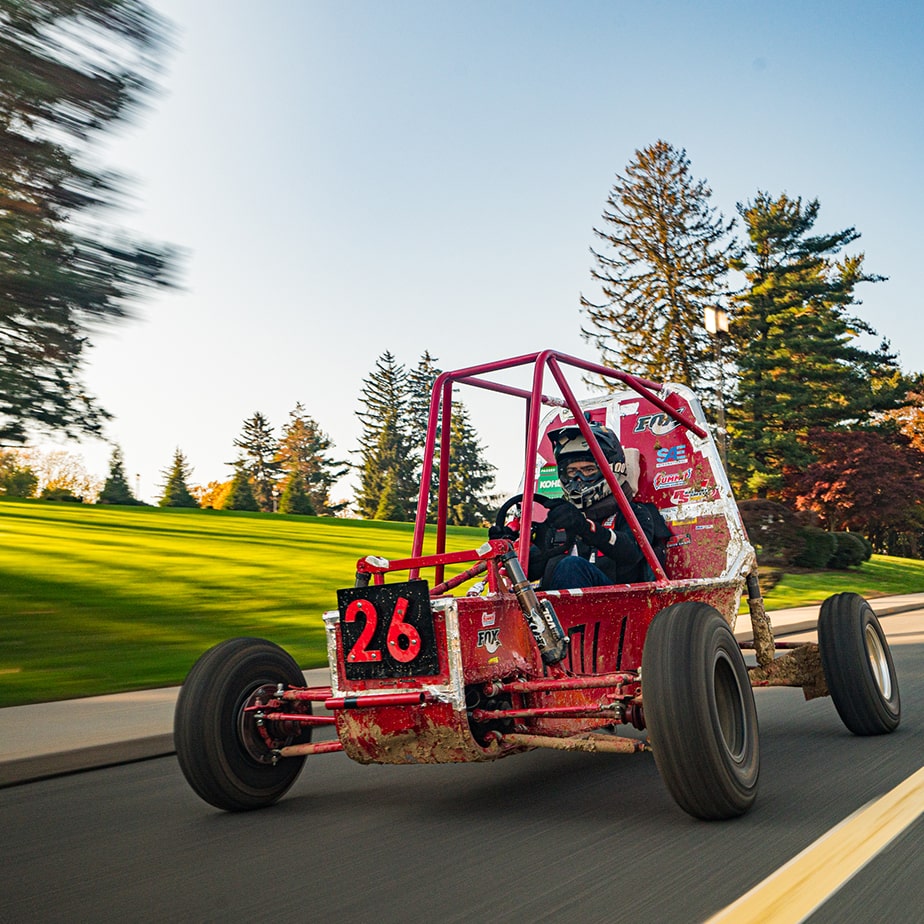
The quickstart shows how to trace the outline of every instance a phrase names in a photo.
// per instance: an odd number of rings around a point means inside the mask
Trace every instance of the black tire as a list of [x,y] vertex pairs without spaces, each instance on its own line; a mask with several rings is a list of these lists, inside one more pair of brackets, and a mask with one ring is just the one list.
[[693,601],[672,605],[657,613],[649,628],[643,650],[642,685],[644,715],[656,762],[663,781],[678,805],[691,815],[704,820],[728,819],[747,812],[757,796],[759,769],[759,749],[757,713],[744,659],[729,625],[712,606]]
[[877,617],[864,598],[854,593],[840,593],[828,598],[821,606],[818,624],[818,641],[824,675],[836,709],[845,726],[854,734],[864,736],[893,732],[900,723],[901,707],[898,683],[890,648]]
[[[204,653],[192,667],[180,691],[174,716],[174,741],[180,766],[191,787],[206,802],[223,810],[240,811],[265,807],[277,801],[292,785],[302,768],[305,757],[285,758],[273,765],[270,749],[259,735],[255,723],[245,720],[244,708],[260,692],[265,697],[275,690],[280,682],[288,686],[304,686],[304,676],[291,656],[277,645],[261,639],[238,638],[223,642]],[[278,742],[278,746],[310,740],[310,726],[288,729],[288,737]]]

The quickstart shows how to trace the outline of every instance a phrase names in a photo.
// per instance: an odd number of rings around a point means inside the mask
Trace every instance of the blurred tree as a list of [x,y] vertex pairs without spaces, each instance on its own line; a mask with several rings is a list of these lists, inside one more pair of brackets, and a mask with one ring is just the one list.
[[591,251],[597,266],[590,272],[603,291],[599,303],[583,296],[580,301],[589,323],[581,334],[600,349],[603,363],[654,380],[678,381],[695,388],[713,380],[713,346],[704,327],[704,307],[716,305],[723,297],[729,261],[737,252],[737,244],[728,238],[735,221],[728,222],[709,205],[711,190],[704,180],[694,180],[686,153],[661,140],[635,153],[623,176],[618,175],[606,202],[602,229],[593,229],[604,248]]
[[880,281],[883,277],[864,272],[863,255],[836,257],[842,249],[860,237],[854,228],[820,236],[812,233],[820,209],[817,199],[804,204],[783,194],[776,199],[761,191],[753,202],[737,206],[750,238],[742,258],[736,265],[746,276],[748,288],[738,296],[729,332],[737,349],[737,394],[728,409],[730,442],[729,469],[737,489],[746,496],[771,496],[782,490],[785,469],[803,470],[816,456],[816,447],[805,439],[810,428],[831,428],[868,419],[871,412],[895,406],[906,385],[885,340],[874,353],[858,347],[858,336],[875,334],[868,324],[848,314],[848,308],[857,303],[854,292],[859,283]]
[[59,449],[45,450],[34,447],[27,447],[15,451],[22,463],[35,473],[38,479],[38,493],[59,491],[67,492],[92,504],[101,488],[102,480],[87,473],[82,456]]
[[230,489],[220,509],[227,510],[259,511],[260,507],[254,495],[249,474],[244,461],[240,459],[235,465],[235,473],[230,485]]
[[0,452],[0,495],[19,498],[29,498],[35,496],[38,483],[38,477],[32,469],[25,465],[21,464],[17,454],[12,452]]
[[924,527],[924,455],[912,446],[907,436],[889,426],[875,429],[837,430],[812,430],[808,438],[817,458],[803,472],[790,474],[783,496],[798,509],[816,511],[822,526],[830,531],[850,530],[866,536],[878,551],[920,557],[919,538]]
[[192,469],[183,453],[177,448],[174,454],[171,466],[162,473],[165,477],[164,492],[159,502],[160,507],[198,507],[196,500],[191,493],[187,485],[192,473]]
[[127,316],[130,306],[153,286],[170,285],[175,255],[165,248],[136,243],[101,221],[106,209],[120,204],[122,180],[90,163],[92,142],[134,113],[153,87],[151,79],[165,44],[166,24],[141,0],[0,0],[0,443],[23,443],[34,426],[72,435],[99,432],[109,415],[85,391],[79,379],[91,329]]
[[224,505],[231,491],[232,484],[230,480],[225,482],[211,481],[205,486],[195,485],[190,485],[190,492],[195,498],[199,507],[206,509],[213,509],[218,510],[225,509]]
[[421,437],[411,432],[409,384],[407,370],[387,351],[377,359],[375,369],[363,382],[361,393],[362,410],[356,412],[363,428],[359,441],[360,447],[360,484],[355,503],[360,515],[366,518],[405,521],[412,519],[416,508],[420,458],[417,449]]
[[274,512],[275,504],[275,487],[280,475],[280,464],[277,460],[278,442],[268,421],[260,412],[256,412],[252,417],[244,421],[241,435],[233,444],[242,451],[244,466],[251,481],[254,496],[260,509],[264,512]]
[[289,477],[280,499],[279,512],[285,514],[310,515],[316,515],[316,511],[305,488],[305,479],[297,470]]
[[132,494],[125,474],[123,454],[121,448],[116,446],[113,450],[110,460],[109,474],[100,493],[97,498],[96,503],[101,504],[128,505],[138,505],[139,501]]
[[292,495],[286,503],[304,505],[296,499],[299,493],[303,493],[311,509],[283,510],[280,498],[280,512],[310,513],[320,515],[333,515],[341,511],[346,504],[331,504],[330,493],[332,485],[349,471],[348,463],[331,459],[327,456],[333,445],[327,434],[322,431],[316,421],[306,414],[304,406],[298,402],[290,415],[278,445],[276,460],[285,476],[282,498],[288,493]]

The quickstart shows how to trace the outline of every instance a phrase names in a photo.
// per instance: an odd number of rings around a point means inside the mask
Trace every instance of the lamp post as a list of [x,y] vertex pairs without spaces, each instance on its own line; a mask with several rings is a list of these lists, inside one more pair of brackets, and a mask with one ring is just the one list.
[[712,336],[714,353],[718,376],[716,389],[717,397],[717,426],[719,450],[723,466],[727,469],[727,436],[725,414],[724,389],[724,373],[721,346],[721,338],[728,335],[728,314],[724,308],[717,306],[705,306],[704,311],[704,321],[706,330]]

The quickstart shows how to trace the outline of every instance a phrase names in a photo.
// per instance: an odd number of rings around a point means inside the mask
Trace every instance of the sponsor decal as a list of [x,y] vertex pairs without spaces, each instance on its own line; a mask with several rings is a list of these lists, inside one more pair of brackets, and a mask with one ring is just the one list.
[[696,530],[710,530],[714,529],[714,524],[700,524],[695,527]]
[[681,535],[679,536],[673,536],[667,543],[667,549],[684,546],[691,543],[691,539],[689,535]]
[[501,646],[499,639],[499,628],[492,629],[483,629],[478,631],[477,644],[477,648],[485,648],[488,652],[493,653]]
[[563,495],[562,488],[558,476],[557,465],[544,465],[540,468],[537,481],[537,493],[550,497],[559,497]]
[[692,477],[693,471],[692,467],[678,472],[661,472],[656,475],[653,481],[653,487],[657,490],[665,490],[679,488],[687,484]]
[[681,424],[671,416],[663,412],[661,413],[640,416],[637,421],[634,430],[637,433],[649,431],[656,435],[665,435],[678,428]]
[[660,468],[676,464],[685,464],[689,461],[685,444],[681,444],[671,447],[656,449],[656,467]]
[[496,621],[496,614],[493,612],[489,613],[484,613],[482,616],[482,626],[487,627],[494,626]]
[[675,492],[671,497],[671,504],[678,505],[693,502],[699,502],[717,499],[719,496],[719,491],[717,486],[700,485],[692,487],[684,488]]

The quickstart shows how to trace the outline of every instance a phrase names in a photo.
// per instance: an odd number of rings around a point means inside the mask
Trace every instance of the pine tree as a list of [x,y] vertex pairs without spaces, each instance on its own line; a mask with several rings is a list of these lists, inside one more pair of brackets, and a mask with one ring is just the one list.
[[750,239],[738,268],[744,272],[749,287],[737,297],[729,333],[737,349],[737,392],[728,410],[730,443],[729,465],[733,480],[744,495],[772,496],[782,488],[786,469],[803,470],[816,456],[807,434],[812,428],[831,429],[867,419],[871,412],[896,405],[904,382],[886,341],[873,353],[857,346],[859,334],[875,334],[867,323],[847,313],[850,306],[856,304],[855,289],[860,283],[881,281],[863,269],[863,255],[836,257],[860,236],[853,227],[830,234],[812,234],[819,210],[818,199],[805,204],[784,194],[775,199],[760,191],[754,202],[737,206]]
[[300,473],[296,472],[289,477],[280,499],[279,512],[285,514],[309,515],[316,516],[316,510],[306,490],[304,478]]
[[420,460],[418,448],[421,437],[411,432],[409,416],[411,410],[408,377],[405,367],[397,362],[393,354],[387,351],[377,359],[375,370],[364,380],[361,395],[362,410],[356,413],[363,427],[360,439],[360,484],[355,504],[363,517],[374,519],[411,520],[416,508]]
[[259,506],[253,492],[249,475],[244,460],[239,460],[235,465],[235,471],[230,490],[222,505],[221,509],[226,510],[249,511],[259,511]]
[[116,445],[111,455],[109,473],[106,481],[97,499],[96,504],[133,505],[138,505],[139,501],[135,498],[130,489],[124,468],[124,461],[121,448]]
[[417,442],[422,448],[427,432],[432,391],[436,379],[442,371],[436,366],[437,360],[425,350],[415,369],[411,370],[408,376],[408,412],[407,416],[410,433],[417,436]]
[[[497,501],[489,493],[493,487],[495,466],[486,461],[476,432],[470,421],[467,409],[462,404],[455,406],[452,420],[450,438],[450,463],[448,479],[448,521],[451,525],[468,526],[478,526],[491,521]],[[438,464],[433,483],[435,488],[438,483]],[[430,497],[435,504],[435,490]]]
[[661,140],[635,154],[623,177],[619,175],[607,199],[602,228],[593,230],[604,249],[591,251],[596,265],[591,274],[602,290],[599,302],[582,296],[581,305],[589,321],[581,334],[600,349],[603,363],[654,380],[678,381],[698,389],[714,378],[713,350],[704,326],[704,308],[723,300],[729,261],[738,246],[728,238],[735,221],[728,222],[709,205],[711,190],[704,180],[694,180],[686,153]]
[[99,432],[109,416],[79,381],[91,330],[126,317],[131,307],[152,287],[169,285],[175,257],[167,249],[131,241],[125,233],[105,226],[106,209],[120,204],[122,179],[93,165],[96,142],[133,114],[150,92],[167,26],[142,0],[7,2],[0,3],[0,441],[24,443],[32,426],[75,435]]
[[253,493],[262,512],[274,512],[275,487],[280,475],[280,464],[277,460],[278,442],[267,419],[257,411],[252,417],[244,421],[241,436],[234,441],[234,446],[242,450],[245,467],[252,483]]
[[348,473],[349,467],[346,462],[333,460],[327,456],[333,445],[327,434],[322,431],[316,421],[306,414],[304,406],[299,402],[290,414],[277,450],[276,460],[286,477],[282,498],[291,490],[305,494],[310,510],[284,511],[280,501],[280,511],[332,515],[341,511],[346,504],[331,504],[330,491],[335,482]]
[[197,502],[189,490],[187,483],[192,473],[192,469],[184,455],[179,448],[176,448],[170,468],[162,473],[165,477],[164,491],[158,505],[162,507],[198,507]]

